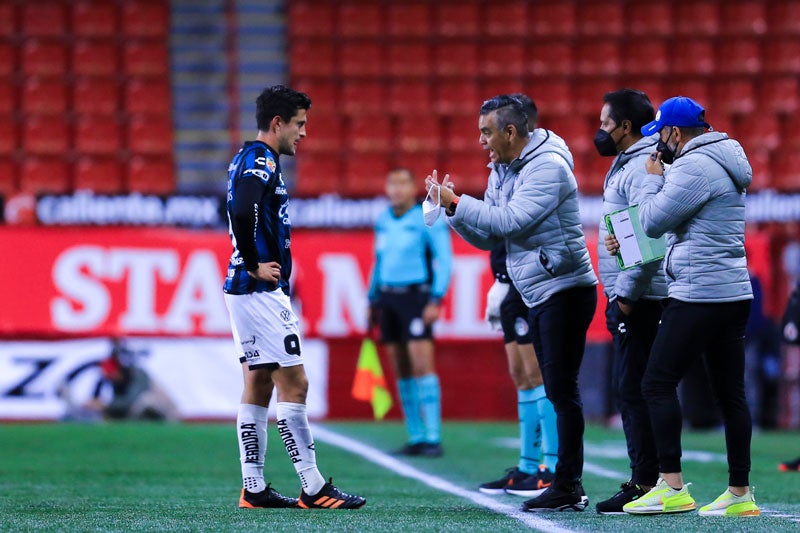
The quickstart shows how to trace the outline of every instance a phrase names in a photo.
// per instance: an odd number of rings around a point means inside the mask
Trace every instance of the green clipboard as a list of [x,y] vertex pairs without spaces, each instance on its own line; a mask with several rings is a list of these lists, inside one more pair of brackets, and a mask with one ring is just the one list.
[[625,270],[665,258],[666,248],[664,235],[656,239],[648,237],[642,229],[637,204],[628,208],[613,212],[605,215],[604,220],[609,233],[616,236],[620,246],[619,250],[616,256],[620,269]]

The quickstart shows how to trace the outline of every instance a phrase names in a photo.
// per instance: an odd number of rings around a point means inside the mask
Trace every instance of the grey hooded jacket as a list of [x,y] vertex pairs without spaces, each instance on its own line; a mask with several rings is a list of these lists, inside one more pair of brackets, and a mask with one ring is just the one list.
[[640,220],[645,231],[651,238],[666,234],[667,253],[664,262],[669,297],[682,301],[715,303],[752,299],[752,290],[748,274],[744,243],[745,221],[745,190],[752,180],[752,169],[740,144],[723,133],[709,132],[689,140],[664,176],[648,175],[638,197]]
[[576,181],[573,172],[573,158],[563,140],[552,132],[544,129],[537,129],[530,134],[528,143],[517,159],[506,165],[490,164],[491,171],[483,201],[462,194],[454,216],[448,217],[448,222],[466,241],[479,248],[489,251],[497,242],[505,242],[507,255],[506,262],[509,275],[527,306],[532,307],[543,303],[553,294],[573,287],[597,285],[597,280],[591,264],[579,216]]
[[[667,289],[661,260],[621,271],[616,257],[608,254],[604,242],[608,232],[604,219],[600,219],[598,239],[598,265],[599,275],[606,297],[613,301],[618,295],[633,301],[641,299],[652,300],[667,298]],[[644,137],[615,157],[605,178],[603,189],[603,216],[630,207],[635,204],[629,200],[636,195],[646,179],[645,160],[655,151],[659,136],[654,136]]]

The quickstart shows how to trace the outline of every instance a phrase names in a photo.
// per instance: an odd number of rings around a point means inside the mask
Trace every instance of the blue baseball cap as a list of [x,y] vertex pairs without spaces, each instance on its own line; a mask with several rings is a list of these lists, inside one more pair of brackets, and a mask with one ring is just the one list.
[[670,98],[663,102],[656,113],[655,120],[645,125],[641,129],[641,133],[646,136],[651,135],[659,131],[665,126],[688,127],[703,127],[708,128],[712,127],[704,121],[704,108],[695,101],[690,98],[682,96],[679,96]]

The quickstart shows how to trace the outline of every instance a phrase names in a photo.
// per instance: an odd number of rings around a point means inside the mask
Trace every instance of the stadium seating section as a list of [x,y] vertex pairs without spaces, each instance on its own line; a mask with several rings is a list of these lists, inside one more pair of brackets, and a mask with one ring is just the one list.
[[679,0],[670,3],[629,0],[567,0],[556,2],[506,1],[500,7],[487,0],[458,0],[378,2],[370,0],[293,0],[286,5],[290,82],[314,99],[306,140],[298,152],[297,193],[310,196],[333,191],[354,196],[381,194],[384,170],[398,164],[418,169],[420,179],[433,167],[452,173],[460,190],[481,195],[486,180],[486,156],[478,144],[477,111],[482,101],[500,92],[526,91],[540,106],[540,124],[563,136],[573,151],[580,190],[587,194],[599,194],[609,161],[597,155],[592,144],[604,92],[627,86],[645,90],[656,105],[668,97],[683,93],[703,103],[713,128],[741,140],[754,168],[753,190],[771,188],[791,192],[800,191],[798,83],[800,72],[800,3],[796,0]]
[[28,193],[59,193],[89,189],[101,195],[134,191],[167,194],[176,189],[173,156],[172,96],[169,81],[168,41],[169,29],[169,2],[165,0],[44,0],[40,2],[10,0],[0,2],[0,195],[8,196],[20,191]]

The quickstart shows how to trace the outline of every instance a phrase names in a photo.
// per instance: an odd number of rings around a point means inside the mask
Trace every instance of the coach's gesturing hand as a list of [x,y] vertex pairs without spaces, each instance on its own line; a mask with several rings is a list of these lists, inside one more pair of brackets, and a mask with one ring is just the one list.
[[277,283],[281,278],[281,267],[279,263],[273,261],[266,263],[258,263],[258,269],[254,271],[248,271],[249,275],[254,278],[272,283]]

